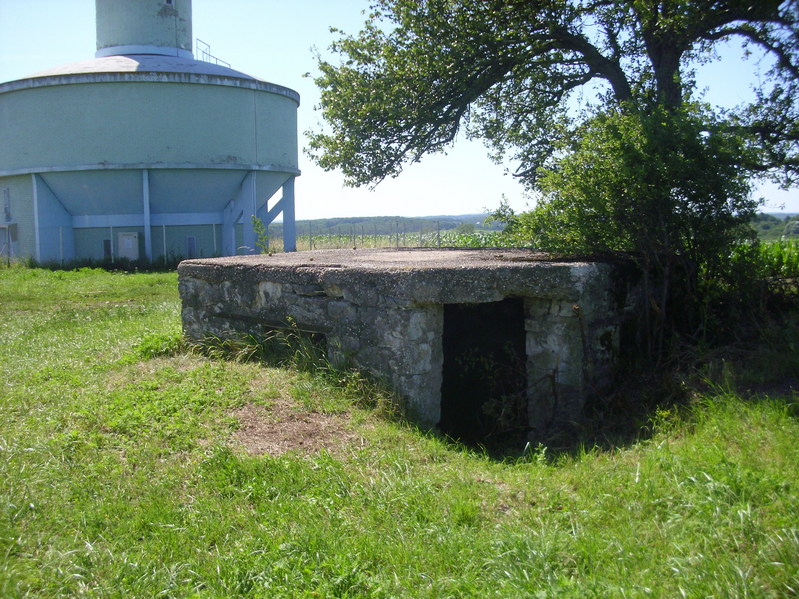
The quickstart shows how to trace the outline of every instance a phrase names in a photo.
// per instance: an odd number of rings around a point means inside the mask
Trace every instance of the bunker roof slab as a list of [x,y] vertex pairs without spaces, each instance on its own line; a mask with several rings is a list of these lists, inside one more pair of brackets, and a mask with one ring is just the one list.
[[181,277],[192,277],[213,282],[228,281],[235,285],[266,281],[320,286],[320,295],[326,287],[346,288],[371,287],[381,296],[419,303],[477,303],[497,301],[513,296],[579,299],[597,276],[606,276],[607,265],[591,262],[569,261],[553,261],[544,253],[518,249],[420,249],[387,249],[321,250],[301,252],[188,260],[181,263],[178,269]]

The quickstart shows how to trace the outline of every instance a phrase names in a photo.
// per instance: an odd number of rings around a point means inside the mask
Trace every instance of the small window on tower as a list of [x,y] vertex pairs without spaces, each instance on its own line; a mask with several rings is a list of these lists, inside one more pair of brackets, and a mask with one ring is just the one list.
[[171,5],[173,4],[173,0],[165,0],[166,5]]

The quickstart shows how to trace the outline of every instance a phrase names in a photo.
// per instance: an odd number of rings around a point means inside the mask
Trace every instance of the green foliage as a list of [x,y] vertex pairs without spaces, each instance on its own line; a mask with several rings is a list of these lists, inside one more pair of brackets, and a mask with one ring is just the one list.
[[738,245],[730,257],[730,270],[736,278],[735,283],[730,288],[738,292],[749,290],[749,296],[744,296],[744,302],[749,304],[749,309],[759,305],[768,308],[767,302],[772,302],[776,306],[799,306],[799,240],[783,240],[774,242]]
[[188,372],[181,371],[169,366],[160,368],[152,375],[109,390],[106,395],[104,404],[100,409],[80,411],[79,417],[85,420],[84,426],[97,427],[119,442],[159,439],[170,450],[192,448],[206,431],[205,421],[210,413],[218,417],[219,409],[239,407],[247,394],[247,386],[241,378],[231,376],[221,364],[209,364],[197,367]]
[[[698,273],[712,277],[726,270],[733,247],[751,237],[750,221],[757,203],[750,198],[752,178],[768,177],[790,186],[799,172],[799,8],[798,0],[720,3],[644,0],[511,2],[378,0],[363,29],[356,35],[341,34],[330,49],[343,58],[341,64],[319,61],[322,111],[328,128],[311,134],[309,154],[325,169],[341,169],[350,185],[376,184],[428,153],[443,152],[464,128],[467,136],[484,138],[498,160],[510,157],[518,166],[516,173],[539,200],[535,211],[518,217],[501,208],[514,242],[557,251],[588,253],[612,251],[632,253],[641,270],[646,294],[646,354],[657,355],[667,346],[676,324],[690,334],[700,327]],[[701,103],[693,66],[718,59],[717,46],[737,42],[760,55],[771,67],[761,70],[755,102],[730,111]]]
[[254,215],[251,218],[253,228],[256,238],[255,245],[259,252],[263,254],[269,253],[269,233],[267,227],[260,218]]
[[245,362],[256,361],[267,363],[276,366],[291,367],[306,371],[331,367],[327,361],[325,355],[322,336],[299,330],[294,322],[290,322],[286,329],[269,330],[259,337],[252,335],[234,336],[223,338],[209,338],[193,344],[192,349],[202,354],[219,359],[232,359]]
[[793,215],[785,217],[777,216],[773,214],[763,213],[759,213],[754,218],[751,224],[756,233],[758,238],[762,241],[778,241],[782,239],[789,239],[799,235],[799,216]]
[[181,332],[177,327],[171,331],[167,332],[154,332],[146,334],[136,343],[130,356],[129,360],[144,359],[149,359],[161,356],[172,356],[182,351],[184,345]]
[[749,225],[757,205],[750,197],[750,181],[737,165],[746,150],[737,136],[710,132],[717,128],[701,107],[687,106],[677,110],[654,109],[645,113],[621,110],[599,115],[587,123],[568,144],[563,153],[539,174],[540,201],[534,210],[519,216],[500,210],[495,218],[508,220],[507,236],[541,249],[567,253],[592,253],[623,252],[633,257],[642,272],[646,304],[653,308],[643,320],[644,352],[658,356],[675,328],[691,335],[705,325],[700,307],[704,281],[724,275],[731,268],[730,254],[753,234]]
[[[773,61],[773,67],[762,73],[756,101],[735,111],[715,111],[720,129],[734,134],[754,152],[740,157],[738,166],[747,172],[768,173],[789,183],[797,168],[797,72],[797,6],[796,1],[720,4],[677,1],[664,6],[652,0],[615,0],[598,3],[551,0],[540,2],[512,2],[377,0],[362,30],[354,35],[341,34],[329,49],[343,58],[339,65],[320,59],[317,83],[321,90],[321,107],[328,129],[311,133],[309,152],[324,169],[341,169],[350,185],[373,184],[400,173],[404,164],[419,160],[423,154],[445,151],[460,131],[486,140],[499,158],[509,153],[518,164],[517,174],[534,187],[537,172],[563,151],[563,141],[572,139],[596,116],[627,106],[637,113],[674,111],[693,98],[695,85],[693,64],[718,60],[716,46],[726,43],[750,44]],[[576,99],[585,111],[573,110]]]
[[796,292],[796,286],[799,282],[799,240],[785,240],[757,246],[758,254],[756,259],[759,267],[762,271],[761,277],[785,290],[792,289]]
[[[736,352],[748,356],[746,360],[753,365],[753,372],[759,372],[763,380],[775,376],[799,377],[799,356],[794,351],[794,343],[790,338],[799,310],[799,244],[795,241],[775,241],[738,244],[733,248],[723,268],[713,276],[700,275],[699,282],[704,324],[702,341],[723,348],[736,345]],[[751,347],[756,347],[757,351],[752,354]]]
[[599,115],[585,124],[572,139],[562,141],[562,155],[540,172],[539,185],[541,195],[538,208],[511,221],[511,235],[536,247],[562,252],[633,252],[649,260],[670,256],[681,256],[696,265],[713,264],[746,234],[757,203],[750,199],[750,182],[737,165],[744,148],[736,136],[706,133],[714,128],[708,116],[695,107],[687,107],[675,113],[657,109],[645,112],[617,111]]
[[783,236],[788,238],[792,237],[799,236],[799,219],[795,218],[789,219],[785,226],[783,230]]

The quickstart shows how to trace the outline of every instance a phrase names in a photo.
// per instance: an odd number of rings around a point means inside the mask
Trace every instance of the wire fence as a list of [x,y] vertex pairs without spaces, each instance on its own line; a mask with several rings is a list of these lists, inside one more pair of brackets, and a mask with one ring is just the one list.
[[[315,233],[312,228],[305,234],[298,234],[296,241],[298,250],[339,249],[380,248],[433,248],[456,247],[504,247],[510,245],[509,240],[499,231],[476,231],[468,233],[451,230],[442,231],[439,229],[411,231],[401,228],[393,232],[381,233],[376,230],[369,231],[367,226],[350,226],[348,230]],[[268,252],[282,252],[283,240],[279,234],[271,234],[268,240]]]

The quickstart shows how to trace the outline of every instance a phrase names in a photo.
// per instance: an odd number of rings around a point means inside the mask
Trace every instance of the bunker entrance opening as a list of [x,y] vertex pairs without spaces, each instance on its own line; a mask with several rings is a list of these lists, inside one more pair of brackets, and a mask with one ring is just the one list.
[[451,437],[467,443],[499,441],[502,437],[525,432],[528,426],[527,410],[526,337],[524,322],[524,303],[522,298],[510,298],[498,302],[475,304],[444,304],[443,367],[440,430]]

